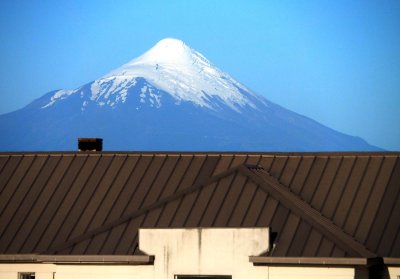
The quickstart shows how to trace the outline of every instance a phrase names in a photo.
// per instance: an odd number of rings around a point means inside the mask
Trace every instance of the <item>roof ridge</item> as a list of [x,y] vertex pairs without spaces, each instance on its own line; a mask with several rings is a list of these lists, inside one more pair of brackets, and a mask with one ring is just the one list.
[[108,223],[96,228],[86,232],[62,243],[59,243],[50,248],[45,251],[41,252],[41,254],[46,253],[54,253],[58,252],[87,239],[95,235],[102,233],[115,227],[137,217],[162,206],[179,198],[182,196],[189,194],[209,185],[217,181],[222,178],[232,174],[240,169],[244,164],[237,166],[229,169],[211,177],[207,180],[203,182],[199,182],[192,185],[185,189],[179,191],[156,202],[128,214]]
[[317,229],[336,244],[346,251],[350,251],[350,254],[355,254],[367,258],[377,257],[376,255],[359,242],[345,232],[338,226],[329,219],[323,215],[309,204],[303,200],[297,195],[292,192],[275,178],[266,170],[261,168],[248,168],[242,165],[237,169],[242,173],[248,176],[260,186],[260,188],[272,195],[272,196],[297,215],[307,221],[309,224]]

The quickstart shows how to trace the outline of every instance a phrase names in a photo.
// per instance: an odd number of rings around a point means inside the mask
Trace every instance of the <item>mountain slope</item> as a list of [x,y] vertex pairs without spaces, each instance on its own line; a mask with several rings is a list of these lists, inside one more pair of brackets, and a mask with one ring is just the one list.
[[144,54],[99,79],[74,90],[59,90],[51,92],[36,100],[21,110],[0,116],[0,150],[6,151],[75,150],[77,137],[100,137],[104,139],[105,150],[224,151],[360,151],[379,150],[359,138],[348,136],[328,128],[310,119],[285,109],[257,95],[225,73],[214,66],[203,56],[177,39],[164,39]]

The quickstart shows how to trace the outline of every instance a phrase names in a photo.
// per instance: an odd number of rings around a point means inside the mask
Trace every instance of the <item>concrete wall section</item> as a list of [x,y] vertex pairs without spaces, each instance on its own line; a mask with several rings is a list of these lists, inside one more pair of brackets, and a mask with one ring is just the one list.
[[209,228],[195,228],[193,229],[140,229],[139,236],[140,250],[155,257],[154,267],[155,271],[155,278],[174,278],[174,275],[232,275],[234,279],[247,278],[266,278],[268,267],[259,267],[255,268],[249,261],[249,255],[258,255],[264,252],[268,249],[269,235],[267,228],[249,228],[243,229],[221,228],[217,229]]

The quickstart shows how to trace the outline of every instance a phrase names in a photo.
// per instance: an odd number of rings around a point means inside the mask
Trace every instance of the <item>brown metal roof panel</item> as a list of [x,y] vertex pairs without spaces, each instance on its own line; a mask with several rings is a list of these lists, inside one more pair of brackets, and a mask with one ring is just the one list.
[[[246,187],[247,177],[238,173],[234,177],[229,186],[227,194],[219,211],[216,214],[216,218],[213,226],[220,227],[224,227],[228,226],[230,220],[233,219],[234,222],[237,216],[233,215],[235,208],[245,212],[246,208],[237,208],[237,204],[240,197],[244,188]],[[234,223],[239,223],[238,221]]]
[[396,236],[395,237],[395,241],[389,253],[390,258],[391,257],[395,257],[400,258],[400,227],[398,232]]
[[280,180],[282,184],[289,187],[295,175],[300,164],[301,158],[301,156],[288,156],[288,159],[284,169],[283,169],[282,173],[280,177]]
[[261,159],[262,161],[262,156],[258,154],[248,154],[247,158],[245,162],[247,164],[256,165],[260,165]]
[[216,166],[212,175],[217,175],[229,169],[232,163],[234,156],[229,154],[219,154],[220,158],[217,165]]
[[[10,246],[15,239],[21,240],[21,236],[18,232],[20,228],[23,224],[24,220],[29,213],[29,210],[32,206],[35,200],[39,194],[41,189],[36,188],[30,186],[33,186],[40,171],[38,171],[33,179],[22,179],[20,184],[16,189],[9,201],[8,200],[9,204],[3,213],[0,218],[0,235],[2,242],[0,245],[1,249],[6,253],[17,253],[19,249],[16,249],[15,245],[11,248],[15,251],[11,252]],[[45,158],[41,157],[42,165],[45,163]],[[35,156],[35,160],[32,162],[32,166],[35,164],[36,158]],[[28,171],[32,170],[30,168]],[[17,185],[13,185],[14,187]]]
[[[85,251],[87,251],[92,240],[93,239],[88,239],[84,240],[71,247],[71,249],[68,254],[75,255],[84,255],[85,253]],[[88,252],[89,252],[88,254],[94,255],[93,251],[89,250]],[[62,254],[64,254],[63,252]]]
[[314,194],[320,183],[321,177],[322,177],[326,167],[328,159],[328,157],[326,157],[316,156],[314,160],[309,173],[300,194],[303,200],[304,200],[308,203],[310,203]]
[[[142,227],[150,227],[148,228],[158,227],[158,222],[162,213],[162,207],[158,207],[149,211],[146,215],[146,217],[143,222],[142,225]],[[187,199],[190,200],[190,198]]]
[[2,194],[5,188],[9,181],[13,176],[19,165],[22,160],[23,156],[1,156],[2,160],[4,160],[4,165],[1,169],[0,176],[0,194]]
[[348,180],[355,162],[355,157],[351,156],[345,156],[342,161],[332,186],[325,203],[322,209],[322,214],[331,220],[335,212],[340,199],[343,193],[346,184]]
[[311,202],[312,207],[320,211],[324,204],[330,191],[342,160],[342,156],[331,156],[329,158],[323,174]]
[[400,220],[399,216],[400,212],[400,208],[399,195],[397,197],[397,201],[395,205],[392,209],[392,213],[385,227],[384,226],[383,234],[380,239],[380,241],[376,251],[378,255],[391,255],[391,250],[394,249],[400,249],[400,246],[394,247],[394,245],[400,229]]
[[[373,188],[376,187],[375,182],[377,178],[383,162],[383,156],[371,156],[369,159],[368,165],[365,171],[364,176],[360,184],[355,198],[351,206],[349,214],[351,214],[353,219],[359,219],[357,225],[359,225],[359,223],[362,218],[363,211],[367,204]],[[362,238],[361,235],[355,236],[362,244],[366,240]],[[367,232],[360,233],[365,237],[367,236]],[[366,218],[370,218],[370,216],[366,216]]]
[[279,230],[276,228],[271,226],[272,221],[276,214],[277,208],[278,210],[279,203],[276,199],[268,195],[262,208],[262,210],[257,220],[256,226],[260,227],[262,226],[266,227],[270,227],[272,231],[276,232]]
[[111,212],[114,207],[118,205],[117,203],[118,199],[121,195],[123,190],[126,185],[130,175],[135,167],[138,157],[128,156],[119,156],[114,159],[118,161],[118,165],[121,164],[117,174],[115,174],[115,177],[112,183],[106,191],[108,192],[104,197],[104,199],[97,210],[95,215],[92,219],[87,230],[91,230],[100,226],[104,224],[105,221]]
[[99,243],[99,248],[101,248],[99,252],[99,254],[114,254],[117,247],[124,232],[127,225],[127,223],[123,223],[110,229],[109,231],[105,232],[106,236],[105,240],[102,244],[102,241],[101,243],[102,237],[101,235],[97,235],[92,239],[94,239],[92,243],[94,245],[98,243]]
[[203,164],[201,168],[198,172],[198,174],[193,184],[202,183],[210,179],[220,159],[220,155],[207,155]]
[[145,204],[148,193],[152,190],[154,185],[153,183],[158,172],[163,165],[165,160],[165,156],[154,156],[151,161],[147,168],[143,171],[143,175],[137,185],[136,191],[129,201],[125,212],[131,212],[149,204]]
[[225,200],[234,177],[233,175],[230,175],[219,180],[219,182],[216,187],[215,190],[212,195],[208,205],[202,219],[200,226],[205,227],[210,227],[214,226],[217,214],[221,208],[222,205]]
[[280,244],[281,240],[283,229],[291,212],[290,211],[289,209],[281,204],[279,204],[276,210],[269,226],[272,232],[276,232],[278,233],[276,241],[278,243],[277,245],[277,249],[279,246],[279,242]]
[[367,237],[381,201],[392,173],[396,162],[397,161],[397,157],[388,156],[388,157],[385,156],[380,172],[375,183],[375,187],[373,188],[370,196],[368,200],[368,206],[366,206],[362,215],[359,225],[355,234],[355,238],[357,239],[362,243],[364,243]]
[[[0,217],[0,224],[3,224],[0,228],[0,237],[2,242],[0,250],[7,249],[7,247],[16,235],[18,229],[21,225],[23,220],[29,212],[29,209],[40,192],[37,188],[31,187],[35,182],[39,175],[42,168],[46,161],[47,157],[40,156],[35,158],[32,163],[26,174],[19,185],[9,201],[8,206],[5,208]],[[32,194],[32,199],[29,198],[29,194]]]
[[246,154],[233,154],[233,159],[229,167],[229,169],[237,167],[243,164],[245,164],[248,159],[248,155]]
[[345,251],[344,251],[337,246],[335,246],[331,254],[331,257],[336,258],[346,257],[346,255]]
[[332,252],[335,246],[335,244],[331,241],[325,237],[323,237],[318,248],[318,250],[316,254],[316,256],[321,257],[330,257]]
[[[3,171],[3,169],[6,165],[8,161],[11,157],[10,155],[0,155],[0,177]],[[1,193],[1,189],[0,187],[0,191]]]
[[18,228],[11,226],[8,228],[14,236],[12,241],[9,246],[9,251],[16,251],[22,253],[31,252],[31,250],[21,250],[27,239],[31,234],[33,228],[39,219],[47,203],[50,199],[55,190],[57,185],[51,184],[48,183],[56,168],[60,161],[60,157],[49,157],[44,167],[43,168],[47,171],[42,171],[35,182],[31,187],[31,189],[23,205],[14,218],[20,222],[14,221],[13,224],[18,226]]
[[[361,183],[366,171],[369,160],[369,157],[357,157],[356,161],[349,178],[347,181],[346,185],[333,218],[334,223],[341,227],[343,227],[356,195],[360,187],[360,183]],[[351,223],[353,222],[357,224],[358,220],[347,220]]]
[[193,157],[186,171],[175,192],[189,187],[193,185],[195,183],[198,176],[202,168],[205,163],[207,157],[203,155],[201,156],[193,156]]
[[89,242],[85,241],[82,242],[75,245],[74,250],[79,246],[83,244],[83,243],[87,243],[87,245],[82,247],[84,248],[82,253],[80,254],[85,255],[93,255],[102,254],[101,252],[103,247],[107,241],[108,235],[109,235],[109,231],[108,231],[97,234],[89,239]]
[[[367,246],[374,250],[377,250],[379,242],[383,235],[389,222],[399,223],[399,217],[400,212],[393,211],[397,203],[400,203],[400,199],[399,195],[400,191],[400,159],[397,159],[396,165],[394,169],[381,203],[373,224],[367,238],[366,243]],[[393,220],[390,220],[390,216],[394,213],[397,218]]]
[[25,245],[27,250],[31,251],[44,250],[49,246],[49,239],[53,238],[57,231],[57,228],[55,222],[61,222],[62,219],[58,211],[70,189],[71,186],[78,174],[85,161],[85,159],[69,156],[63,157],[57,168],[54,172],[48,183],[50,185],[56,185],[57,187],[51,198],[46,202],[46,206],[40,216],[40,217],[33,228],[29,237],[29,241]]
[[287,256],[288,254],[289,249],[296,234],[298,227],[300,223],[300,218],[292,213],[289,213],[288,217],[283,228],[282,229],[278,231],[278,242],[276,246],[276,248],[273,254],[275,256]]
[[[79,218],[76,222],[73,230],[70,235],[73,237],[81,234],[85,232],[88,226],[92,220],[102,202],[102,201],[110,186],[107,181],[107,176],[110,176],[114,178],[117,171],[116,167],[119,167],[118,163],[114,161],[116,157],[110,157],[100,157],[100,160],[95,169],[90,179],[85,186],[85,189],[80,195],[77,202],[83,204],[81,208],[81,214]],[[110,205],[103,205],[104,206],[110,207]],[[79,210],[77,205],[77,210]]]
[[175,199],[165,205],[162,210],[162,213],[158,221],[158,226],[161,227],[169,227],[173,221],[175,217],[176,213],[177,214],[180,203],[180,201],[179,199]]
[[248,207],[247,206],[247,211],[242,222],[243,226],[246,227],[252,227],[257,225],[257,221],[259,220],[260,216],[268,197],[266,193],[259,188],[257,187],[252,183],[252,185],[254,185],[255,191],[254,195]]
[[154,183],[153,183],[155,187],[153,187],[151,191],[147,195],[145,204],[150,204],[154,203],[160,199],[163,195],[163,192],[165,187],[172,178],[175,169],[179,158],[178,156],[169,156],[169,154],[166,158],[164,163],[162,167],[159,171],[155,178]]
[[297,194],[300,194],[311,169],[313,162],[315,158],[314,156],[303,156],[297,169],[297,171],[294,178],[293,177],[292,183],[290,186],[291,191],[292,191]]
[[27,237],[20,252],[24,253],[37,251],[36,246],[40,240],[57,209],[67,190],[62,188],[63,184],[61,184],[74,157],[67,157],[60,157],[57,166],[50,176],[45,188],[27,218],[27,221],[21,229],[21,231],[27,232]]
[[176,164],[170,179],[169,179],[167,183],[163,188],[164,188],[162,194],[160,198],[172,195],[173,194],[177,191],[185,175],[189,168],[193,158],[193,156],[186,155],[184,156],[179,156],[177,164]]
[[261,155],[261,158],[258,164],[259,165],[263,167],[264,169],[269,170],[271,167],[274,160],[274,156],[272,155]]
[[193,205],[192,211],[191,214],[186,223],[188,227],[196,227],[200,226],[202,219],[203,216],[206,210],[213,194],[218,184],[218,182],[214,182],[213,184],[207,185],[199,190],[196,201]]
[[[231,218],[228,223],[227,226],[232,227],[240,227],[244,226],[244,220],[252,218],[251,214],[249,211],[251,205],[254,201],[257,188],[255,184],[250,182],[251,181],[246,181],[246,184],[243,189],[242,193],[241,193],[237,202],[234,207],[232,212],[232,216],[235,218]],[[255,221],[253,221],[251,226],[255,226]],[[257,219],[252,219],[255,220]]]
[[145,227],[143,224],[145,220],[146,216],[142,215],[137,218],[131,220],[131,221],[127,222],[127,224],[123,233],[122,234],[120,239],[116,241],[116,247],[114,251],[114,254],[127,254],[131,251],[133,252],[138,242],[138,230],[136,230],[140,227]]
[[190,218],[190,214],[197,197],[198,193],[197,191],[186,195],[179,199],[180,203],[175,215],[171,223],[172,228],[173,227],[184,227],[188,217],[189,218]]
[[309,237],[312,227],[306,222],[302,220],[301,220],[299,224],[296,232],[292,239],[291,244],[288,251],[287,252],[286,256],[290,256],[297,257],[302,256],[303,251],[306,245],[307,245],[307,241]]
[[139,205],[137,204],[133,206],[130,205],[138,190],[145,173],[150,164],[152,160],[152,156],[139,156],[137,157],[129,158],[125,164],[129,164],[130,168],[126,169],[125,175],[127,176],[122,179],[121,177],[120,191],[118,191],[117,198],[114,200],[112,208],[110,209],[104,222],[103,223],[111,222],[119,218],[128,212],[134,211]]
[[[125,185],[128,176],[124,174],[124,180],[118,179],[118,178],[122,170],[126,170],[123,167],[127,161],[127,156],[114,156],[107,170],[97,186],[93,195],[90,199],[90,201],[80,221],[82,228],[81,233],[102,225],[105,219],[114,206],[117,197],[121,192],[123,185]],[[133,166],[129,169],[133,168]]]
[[269,173],[273,176],[279,180],[286,165],[288,158],[287,156],[274,156],[274,160],[273,160],[272,164],[269,169]]
[[[15,171],[12,172],[11,177],[7,184],[3,189],[2,193],[0,196],[0,219],[3,215],[5,210],[11,210],[15,209],[19,205],[15,201],[15,191],[19,190],[19,186],[21,182],[29,170],[31,166],[34,161],[34,156],[22,156],[20,161]],[[11,199],[13,199],[13,203],[9,206]],[[0,222],[0,226],[5,224],[4,222]],[[8,218],[10,215],[5,216]],[[2,230],[0,230],[1,235]],[[5,181],[8,179],[4,179]]]
[[[77,180],[79,186],[78,193],[73,202],[73,205],[65,219],[63,224],[63,228],[58,235],[58,240],[66,240],[81,234],[84,231],[85,227],[90,220],[85,220],[81,221],[83,216],[89,209],[93,211],[93,208],[88,208],[88,204],[91,200],[101,180],[109,167],[113,157],[98,157],[90,156],[87,163],[91,164],[89,171],[87,176],[81,180]],[[94,213],[89,213],[90,215]]]
[[312,229],[310,233],[301,256],[308,257],[313,257],[317,256],[318,250],[323,237],[321,233],[314,229]]
[[[47,240],[51,245],[54,241],[58,243],[66,240],[73,226],[78,219],[86,204],[78,201],[87,181],[92,173],[100,157],[90,157],[92,156],[83,157],[77,156],[72,164],[82,166],[78,174],[70,186],[66,195],[60,203],[56,214],[49,226],[51,234]],[[84,160],[84,164],[81,165],[81,160]],[[78,209],[75,209],[77,205]],[[53,241],[49,241],[50,238]]]

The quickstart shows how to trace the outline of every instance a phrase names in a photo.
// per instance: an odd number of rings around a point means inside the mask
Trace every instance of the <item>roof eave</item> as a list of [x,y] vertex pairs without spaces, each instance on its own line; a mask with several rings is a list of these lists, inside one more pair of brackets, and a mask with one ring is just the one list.
[[379,258],[366,258],[338,257],[278,257],[256,256],[250,256],[249,261],[255,265],[298,265],[335,266],[371,266],[375,265],[379,263]]
[[98,263],[107,264],[118,264],[141,265],[152,265],[154,262],[154,256],[144,255],[48,255],[26,254],[4,254],[0,256],[0,263],[44,263],[67,264],[94,264]]

